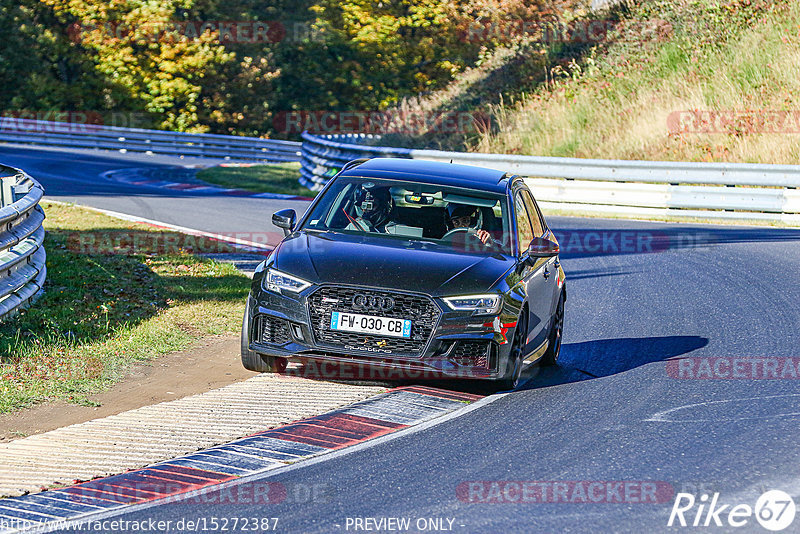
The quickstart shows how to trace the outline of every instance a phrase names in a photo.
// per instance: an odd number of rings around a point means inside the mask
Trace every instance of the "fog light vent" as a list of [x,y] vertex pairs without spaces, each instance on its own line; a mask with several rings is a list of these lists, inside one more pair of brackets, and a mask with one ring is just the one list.
[[299,341],[304,341],[303,331],[302,330],[301,326],[293,323],[290,324],[292,331],[292,333],[295,339]]

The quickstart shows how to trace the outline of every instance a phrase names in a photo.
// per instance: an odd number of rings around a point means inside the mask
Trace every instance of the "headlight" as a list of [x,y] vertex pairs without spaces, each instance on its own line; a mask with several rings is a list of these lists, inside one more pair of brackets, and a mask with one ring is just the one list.
[[461,311],[474,311],[479,314],[494,314],[500,311],[502,296],[494,294],[488,295],[478,295],[449,297],[443,299],[451,309]]
[[275,269],[269,268],[264,279],[264,284],[268,290],[279,292],[283,290],[289,291],[295,293],[299,293],[311,285],[311,283],[299,278],[282,272]]

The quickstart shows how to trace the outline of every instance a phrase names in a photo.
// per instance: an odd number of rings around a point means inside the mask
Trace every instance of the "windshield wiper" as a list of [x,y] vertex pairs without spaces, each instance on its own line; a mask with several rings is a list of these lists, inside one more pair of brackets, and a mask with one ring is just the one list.
[[443,246],[440,244],[435,242],[423,240],[417,240],[407,239],[409,240],[405,240],[410,244],[433,245],[431,246],[438,247],[436,248]]
[[329,229],[324,230],[318,229],[308,228],[303,231],[314,233],[319,237],[323,239],[331,239],[327,236],[336,235],[346,235],[341,232],[339,232]]

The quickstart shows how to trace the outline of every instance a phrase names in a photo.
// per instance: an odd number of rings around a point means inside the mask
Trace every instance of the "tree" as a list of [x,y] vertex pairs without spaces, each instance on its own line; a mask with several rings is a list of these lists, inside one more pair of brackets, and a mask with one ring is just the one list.
[[199,121],[199,105],[204,85],[213,84],[223,66],[235,57],[221,45],[215,32],[201,29],[194,35],[191,27],[175,23],[181,14],[191,7],[191,0],[162,0],[155,2],[128,3],[124,2],[97,3],[85,0],[41,0],[53,13],[60,23],[68,25],[73,45],[91,59],[94,73],[101,75],[107,86],[103,93],[105,109],[122,110],[130,112],[142,111],[153,116],[157,127],[180,131],[203,131],[209,128]]

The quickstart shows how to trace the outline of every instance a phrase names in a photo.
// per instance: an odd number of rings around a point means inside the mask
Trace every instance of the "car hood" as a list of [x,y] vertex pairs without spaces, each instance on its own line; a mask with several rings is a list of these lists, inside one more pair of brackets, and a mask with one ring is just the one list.
[[273,264],[275,268],[317,284],[338,284],[393,289],[425,293],[436,296],[478,293],[490,289],[515,263],[509,258],[498,254],[490,256],[462,253],[437,246],[416,241],[341,234],[323,234],[300,232],[284,240],[273,253]]

